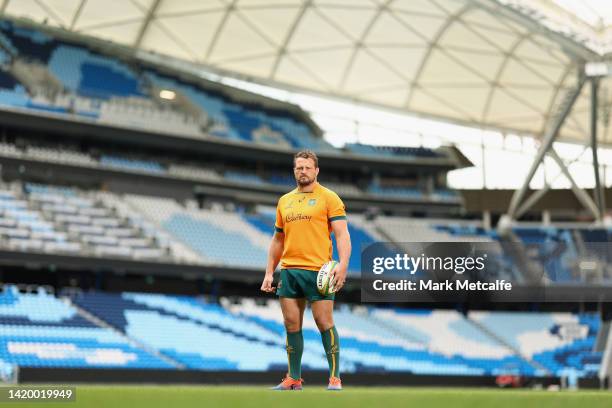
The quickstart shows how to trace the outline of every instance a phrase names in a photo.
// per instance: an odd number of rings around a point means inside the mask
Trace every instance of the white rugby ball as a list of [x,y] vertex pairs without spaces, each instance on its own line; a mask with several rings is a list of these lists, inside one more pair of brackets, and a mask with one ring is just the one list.
[[330,285],[330,274],[337,264],[338,266],[338,262],[333,260],[325,263],[320,269],[317,275],[317,288],[320,294],[325,296],[335,292],[335,287],[332,285]]

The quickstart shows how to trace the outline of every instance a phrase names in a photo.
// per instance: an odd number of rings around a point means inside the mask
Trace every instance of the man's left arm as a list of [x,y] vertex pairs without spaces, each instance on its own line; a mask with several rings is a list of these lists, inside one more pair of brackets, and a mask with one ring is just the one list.
[[337,249],[339,257],[339,263],[330,274],[330,278],[334,283],[336,293],[342,288],[346,280],[347,270],[351,252],[351,244],[347,221],[346,219],[338,219],[331,222],[332,229],[334,233],[336,240]]

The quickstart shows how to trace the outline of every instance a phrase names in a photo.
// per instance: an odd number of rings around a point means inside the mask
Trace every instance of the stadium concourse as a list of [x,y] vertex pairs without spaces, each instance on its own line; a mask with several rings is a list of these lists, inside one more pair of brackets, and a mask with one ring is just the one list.
[[[320,183],[339,193],[346,205],[353,251],[346,286],[339,295],[334,314],[342,341],[341,372],[348,385],[560,386],[607,387],[612,369],[612,330],[609,297],[612,285],[609,250],[592,251],[592,243],[609,244],[612,232],[603,221],[602,198],[592,213],[577,209],[569,191],[554,203],[553,223],[536,221],[541,214],[516,200],[512,223],[504,216],[509,203],[500,192],[503,209],[448,186],[447,173],[474,165],[456,146],[383,146],[354,142],[338,147],[330,143],[310,114],[298,106],[205,79],[181,65],[163,64],[158,57],[112,43],[59,28],[14,17],[29,13],[15,2],[3,2],[0,33],[0,376],[5,382],[86,382],[271,383],[286,371],[285,334],[279,301],[260,292],[279,197],[296,186],[291,171],[293,153],[304,148],[318,152],[321,165]],[[494,248],[495,276],[521,284],[530,283],[529,266],[537,263],[545,275],[546,289],[576,300],[584,287],[594,289],[595,297],[569,302],[486,303],[479,301],[427,303],[361,303],[361,250],[381,241],[397,248],[403,242],[479,242]],[[518,29],[522,20],[499,2],[474,1],[453,12],[458,2],[447,0],[430,19],[449,18],[449,24],[473,24],[477,30],[490,31],[476,11],[502,6],[507,23],[521,39],[503,65],[522,64],[520,42],[543,45]],[[510,127],[514,103],[501,103],[498,95],[522,89],[514,68],[487,83],[488,98],[473,98],[478,106],[464,106],[467,111],[486,109],[479,126]],[[452,86],[438,83],[437,96],[418,91],[403,101],[409,110],[466,124],[473,115],[438,102]],[[317,382],[326,376],[326,360],[315,323],[309,317],[304,323],[303,375]],[[567,62],[566,73],[554,84],[561,93],[576,85],[568,79],[575,68],[557,46],[538,61],[526,57],[529,72]],[[389,106],[395,99],[352,94],[356,78],[349,77],[335,95]],[[541,129],[548,118],[530,108],[521,124],[524,133]],[[411,82],[417,90],[428,87],[437,68],[422,64],[422,77]],[[83,1],[73,18],[72,30],[89,14],[92,1]],[[438,37],[431,62],[440,69],[438,50],[451,46]],[[146,14],[150,21],[171,2],[157,1]],[[583,125],[577,116],[563,137],[576,137]],[[134,48],[148,44],[146,20]],[[564,110],[554,101],[543,97],[531,103]],[[276,69],[286,78],[285,53],[279,53]],[[578,45],[565,39],[562,48],[578,54]],[[455,61],[470,52],[455,43]],[[226,19],[234,23],[236,9],[228,7]],[[397,17],[396,5],[388,4],[385,12]],[[509,250],[509,241],[523,249],[520,254]],[[355,55],[356,73],[366,69]],[[293,33],[304,36],[303,25],[295,25]],[[311,2],[304,2],[303,13],[312,13]],[[319,19],[332,11],[321,5]],[[218,34],[220,43],[229,46],[226,35]],[[577,193],[580,204],[591,202]],[[505,229],[494,228],[500,218]],[[220,61],[219,70],[232,68]]]

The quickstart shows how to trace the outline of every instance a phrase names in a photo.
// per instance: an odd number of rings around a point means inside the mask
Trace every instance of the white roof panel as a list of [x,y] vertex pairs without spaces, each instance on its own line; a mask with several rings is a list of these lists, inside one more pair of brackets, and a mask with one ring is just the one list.
[[[251,79],[269,85],[309,91],[397,110],[426,115],[479,126],[500,126],[541,136],[548,116],[562,100],[564,89],[575,82],[575,60],[598,56],[597,45],[601,38],[576,39],[570,33],[591,31],[595,36],[608,30],[606,11],[597,7],[571,16],[569,0],[490,0],[486,1],[440,0],[175,0],[15,0],[5,2],[5,13],[96,36],[123,44],[201,64],[204,68]],[[563,131],[564,136],[584,138],[580,126],[588,126],[588,97],[589,87],[585,87],[582,109]],[[596,20],[605,26],[588,26]],[[531,15],[545,15],[537,22]]]

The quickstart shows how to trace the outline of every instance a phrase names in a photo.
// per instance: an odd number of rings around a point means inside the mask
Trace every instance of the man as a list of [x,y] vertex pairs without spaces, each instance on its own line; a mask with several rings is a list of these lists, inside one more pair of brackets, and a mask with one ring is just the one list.
[[339,257],[339,263],[329,276],[337,291],[341,289],[345,282],[351,247],[344,205],[336,193],[324,187],[317,182],[319,171],[317,155],[311,151],[307,150],[296,153],[294,157],[294,172],[297,188],[281,197],[278,203],[274,235],[269,249],[268,262],[261,290],[265,292],[273,292],[273,274],[280,261],[281,275],[276,292],[279,297],[286,330],[286,348],[288,356],[288,372],[284,380],[274,389],[281,390],[302,390],[301,367],[301,360],[303,349],[302,326],[306,300],[310,302],[314,319],[321,335],[329,366],[329,390],[342,390],[339,372],[339,339],[333,319],[334,294],[324,296],[318,292],[316,282],[317,273],[321,266],[332,259],[332,247],[331,232],[335,234]]

